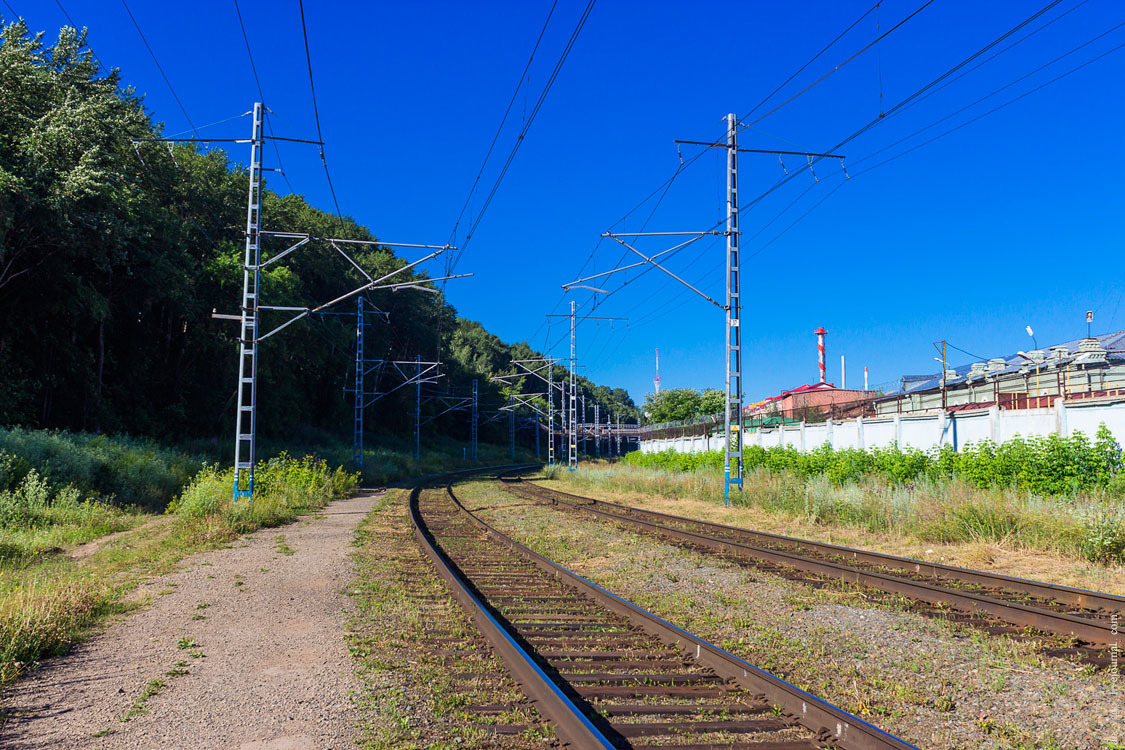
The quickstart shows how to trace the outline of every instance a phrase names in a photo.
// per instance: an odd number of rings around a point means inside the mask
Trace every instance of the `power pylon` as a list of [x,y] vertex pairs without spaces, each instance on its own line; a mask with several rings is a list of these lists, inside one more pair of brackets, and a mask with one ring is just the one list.
[[[133,140],[134,147],[141,143],[212,142],[247,143],[251,146],[241,308],[239,315],[213,313],[213,317],[240,321],[240,327],[236,413],[234,499],[252,497],[256,451],[258,384],[258,348],[264,340],[303,318],[315,314],[370,289],[427,289],[416,282],[388,283],[391,278],[448,250],[456,249],[449,245],[425,245],[315,237],[308,233],[273,231],[263,231],[262,226],[261,199],[263,166],[262,155],[265,140],[288,141],[323,146],[323,142],[264,135],[263,123],[267,109],[262,102],[255,102],[252,111],[252,131],[250,139],[147,138]],[[312,241],[326,242],[348,261],[368,281],[357,289],[316,307],[262,305],[260,295],[260,271]],[[340,243],[370,246],[423,248],[435,251],[377,279],[368,274],[350,255],[340,248]],[[292,313],[290,319],[265,333],[261,333],[261,311],[278,311]],[[279,238],[297,242],[262,262],[262,239]],[[439,281],[451,276],[425,280]]]
[[[676,144],[688,144],[727,149],[727,206],[725,231],[626,233],[603,233],[603,237],[612,238],[642,260],[562,285],[564,290],[580,287],[604,292],[608,291],[587,286],[586,282],[647,264],[656,268],[725,312],[725,373],[724,502],[728,505],[731,485],[743,488],[743,429],[742,420],[743,382],[740,246],[738,187],[738,152],[803,155],[809,158],[844,158],[840,155],[753,149],[740,149],[737,144],[739,125],[736,115],[728,113],[726,140],[712,143],[676,140]],[[726,255],[725,304],[721,304],[659,263],[659,259],[707,236],[720,234],[726,236]],[[621,238],[668,237],[681,236],[690,238],[665,250],[649,255],[640,252]]]

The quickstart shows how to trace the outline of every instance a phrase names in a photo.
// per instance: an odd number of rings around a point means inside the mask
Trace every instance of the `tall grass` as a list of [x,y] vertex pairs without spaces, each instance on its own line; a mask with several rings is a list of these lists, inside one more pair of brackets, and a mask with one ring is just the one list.
[[301,513],[323,507],[329,502],[346,496],[358,486],[359,477],[340,468],[330,469],[326,460],[307,456],[297,460],[284,452],[278,456],[258,464],[254,471],[254,498],[235,501],[233,497],[234,470],[206,466],[168,507],[167,512],[186,527],[205,528],[208,536],[235,535],[288,522]]
[[[925,480],[957,479],[978,488],[1015,488],[1042,495],[1069,495],[1095,489],[1107,489],[1119,495],[1125,493],[1122,451],[1107,428],[1102,424],[1093,443],[1081,432],[1065,438],[1054,435],[1026,438],[1018,437],[1000,444],[985,441],[965,446],[960,452],[947,445],[927,451],[895,445],[880,449],[835,449],[828,444],[803,453],[792,446],[766,448],[751,446],[744,448],[744,464],[747,470],[760,468],[773,472],[787,472],[806,478],[824,476],[837,486],[875,476],[896,486]],[[723,452],[683,453],[668,450],[660,453],[630,453],[623,459],[626,464],[684,472],[706,468],[722,470]]]
[[33,471],[51,486],[71,486],[83,499],[94,498],[122,506],[136,506],[152,510],[161,510],[201,467],[200,458],[166,447],[149,439],[15,428],[0,428],[0,490],[13,490]]
[[[914,484],[896,484],[874,474],[840,483],[826,473],[804,477],[792,471],[757,468],[747,473],[742,493],[732,493],[732,504],[754,507],[788,518],[800,518],[816,524],[858,528],[873,533],[895,533],[927,542],[989,541],[1006,543],[1104,563],[1125,562],[1125,503],[1104,490],[1095,490],[1063,498],[1041,495],[1011,487],[981,489],[965,479],[922,476]],[[716,503],[723,503],[723,476],[721,470],[708,466],[685,472],[642,466],[634,462],[603,468],[580,468],[566,478],[573,484],[625,493],[654,494],[672,498],[691,497]]]
[[[80,571],[50,556],[35,564],[25,554],[0,561],[0,686],[12,680],[41,658],[65,651],[77,635],[115,607],[137,578],[117,575],[126,566],[143,567],[154,562],[148,555],[167,563],[259,528],[278,525],[347,495],[357,486],[358,477],[312,457],[296,459],[284,454],[259,464],[255,472],[256,491],[253,500],[233,501],[233,471],[209,466],[199,472],[168,507],[169,522],[158,540],[148,540],[151,549],[126,550],[124,560],[96,558],[89,568]],[[0,523],[0,543],[4,533],[19,531],[25,540],[29,523],[52,529],[50,519],[56,516],[72,520],[86,513],[89,529],[99,523],[112,525],[119,517],[126,526],[139,519],[110,504],[77,500],[77,491],[70,486],[55,490],[31,469],[16,490],[17,503],[0,494],[0,517],[18,525],[14,530]]]

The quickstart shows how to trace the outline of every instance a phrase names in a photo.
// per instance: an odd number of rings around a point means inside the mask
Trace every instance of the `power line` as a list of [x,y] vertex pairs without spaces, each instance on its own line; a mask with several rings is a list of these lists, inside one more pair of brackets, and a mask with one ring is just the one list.
[[498,190],[529,130],[540,110],[570,53],[597,0],[590,0],[586,6],[539,97],[516,139],[515,143],[489,194],[469,230],[450,267],[450,274],[455,269]]
[[196,136],[200,137],[196,129],[182,102],[160,64],[152,48],[149,44],[136,18],[135,18],[125,0],[121,0],[122,4],[137,30],[157,68],[169,89],[173,97]]
[[[744,116],[748,117],[763,106],[773,97],[852,30],[869,15],[878,8],[880,3],[878,2],[864,13],[836,37],[791,75]],[[838,70],[850,60],[836,67],[832,72]],[[865,50],[860,50],[852,59],[862,53]]]
[[[902,110],[915,100],[1006,39],[1011,36],[1060,3],[1062,0],[1054,0],[997,38],[897,103],[886,112],[881,114],[824,152],[833,154],[841,147],[862,135]],[[746,204],[746,208],[752,207],[785,184],[821,161],[821,157],[813,157],[806,165],[795,168],[785,177],[781,179],[772,187]]]
[[[740,123],[739,130],[744,130],[772,115],[856,59],[879,42],[897,30],[931,4],[935,0],[929,0],[900,22],[850,56],[814,82],[752,122],[747,124]],[[747,117],[762,106],[832,47],[876,8],[878,4],[865,12],[769,94],[744,117]],[[663,189],[665,193],[680,172],[695,163],[709,148],[700,151],[682,163],[672,177],[648,196],[611,227],[616,225]],[[626,281],[607,295],[612,295],[652,269],[647,267],[631,280]],[[751,204],[743,210],[750,210]],[[722,224],[721,220],[712,226]]]
[[[259,100],[265,104],[265,98],[257,71],[241,12],[238,4],[238,0],[234,0],[234,5],[242,33],[256,85],[259,92]],[[291,193],[295,193],[286,173],[281,157],[277,141],[273,139],[272,144],[277,158],[279,171]],[[271,138],[274,134],[269,118],[265,117],[265,122]]]
[[519,79],[499,125],[487,151],[484,159],[454,226],[451,237],[455,236],[456,231],[467,209],[485,168],[499,138],[507,119],[516,100],[519,92],[525,81],[534,57],[544,36],[557,5],[557,0],[554,0],[548,14]]
[[[885,160],[853,174],[853,179],[892,162],[986,117],[1084,68],[1125,47],[1123,43],[991,109]],[[1028,77],[1111,32],[1125,25],[1122,23],[1103,33],[1035,70],[979,99],[975,102],[919,130],[907,137],[860,160],[865,161],[886,150],[973,106]],[[744,257],[744,262],[758,255],[778,240],[798,223],[811,213],[847,183],[843,181],[824,196],[781,232],[752,253]],[[798,199],[808,192],[807,189]]]
[[[77,25],[63,6],[60,0],[56,0],[56,4],[73,28],[78,29]],[[108,67],[103,64],[89,44],[86,44],[87,48],[90,50],[91,54],[100,67],[108,73],[109,71]],[[14,14],[15,12],[9,3],[5,0],[5,4]]]
[[749,124],[740,124],[739,132],[765,119],[807,92],[850,63],[912,19],[935,1],[928,0],[926,2],[897,24],[865,46],[844,61],[809,85]]
[[316,99],[315,90],[307,32],[305,16],[303,6],[303,0],[299,0],[299,5],[303,37],[314,112],[321,159],[330,191],[336,210],[337,215],[342,219],[341,213],[325,157],[321,127]]

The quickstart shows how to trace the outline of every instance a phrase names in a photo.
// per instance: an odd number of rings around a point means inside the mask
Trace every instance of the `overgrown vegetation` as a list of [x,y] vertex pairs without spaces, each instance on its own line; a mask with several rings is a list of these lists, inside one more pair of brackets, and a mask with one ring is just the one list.
[[233,498],[234,470],[209,466],[200,471],[179,497],[168,506],[167,512],[189,527],[205,521],[205,531],[211,538],[224,538],[288,522],[301,513],[322,507],[332,500],[345,496],[358,486],[358,476],[340,468],[330,469],[325,460],[309,457],[296,459],[284,453],[277,457],[259,463],[254,472],[254,499],[235,502]]
[[[872,451],[819,449],[803,454],[791,448],[748,448],[745,452],[747,475],[743,491],[732,493],[732,501],[790,517],[801,517],[820,524],[860,528],[869,532],[905,534],[926,542],[997,541],[1107,564],[1125,562],[1125,502],[1121,497],[1123,481],[1120,450],[1104,428],[1093,443],[1080,435],[1065,439],[1052,437],[970,447],[960,454],[947,450],[925,452],[892,448]],[[627,492],[655,493],[669,497],[689,496],[722,503],[722,457],[721,453],[685,454],[666,452],[655,454],[631,453],[616,467],[578,471],[567,480]]]
[[181,490],[202,465],[200,458],[164,446],[150,439],[12,428],[0,428],[0,491],[14,489],[34,473],[41,480],[55,487],[66,488],[82,500],[96,499],[121,506],[136,506],[149,510],[163,510],[169,499]]
[[[32,550],[25,527],[0,526],[0,533],[25,540],[15,554],[0,558],[0,684],[8,683],[41,658],[64,652],[81,632],[111,612],[122,611],[122,596],[147,574],[161,572],[185,555],[222,544],[242,533],[283,523],[353,491],[358,477],[315,458],[296,459],[284,454],[259,464],[255,472],[256,492],[253,501],[233,502],[233,471],[207,467],[197,474],[168,508],[166,522],[149,535],[129,539],[127,544],[108,545],[79,564],[55,554],[29,554]],[[25,517],[67,519],[67,523],[77,526],[83,517],[107,518],[127,529],[141,517],[99,501],[76,502],[73,490],[51,488],[31,470],[16,491],[20,504],[0,500],[0,507],[18,507]],[[106,527],[88,524],[82,533],[95,535]]]
[[[874,476],[897,486],[924,480],[958,479],[978,488],[1015,488],[1042,495],[1068,495],[1095,489],[1106,489],[1118,495],[1125,491],[1122,452],[1109,430],[1102,424],[1093,443],[1081,432],[1068,437],[1051,436],[1024,438],[1018,437],[1000,444],[987,441],[968,445],[958,452],[949,445],[925,451],[893,445],[887,448],[857,449],[835,449],[828,444],[803,453],[792,446],[766,448],[751,446],[744,448],[744,465],[747,470],[762,469],[772,472],[788,472],[803,478],[825,476],[836,486]],[[723,469],[723,452],[716,451],[688,454],[669,450],[659,453],[630,453],[623,459],[627,464],[683,472],[702,468]]]

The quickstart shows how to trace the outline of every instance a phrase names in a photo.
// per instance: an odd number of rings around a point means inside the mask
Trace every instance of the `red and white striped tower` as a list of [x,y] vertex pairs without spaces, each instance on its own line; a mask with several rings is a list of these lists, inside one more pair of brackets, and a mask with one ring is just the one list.
[[818,357],[820,381],[823,385],[826,381],[825,343],[826,330],[822,327],[818,327],[815,332],[818,340]]

